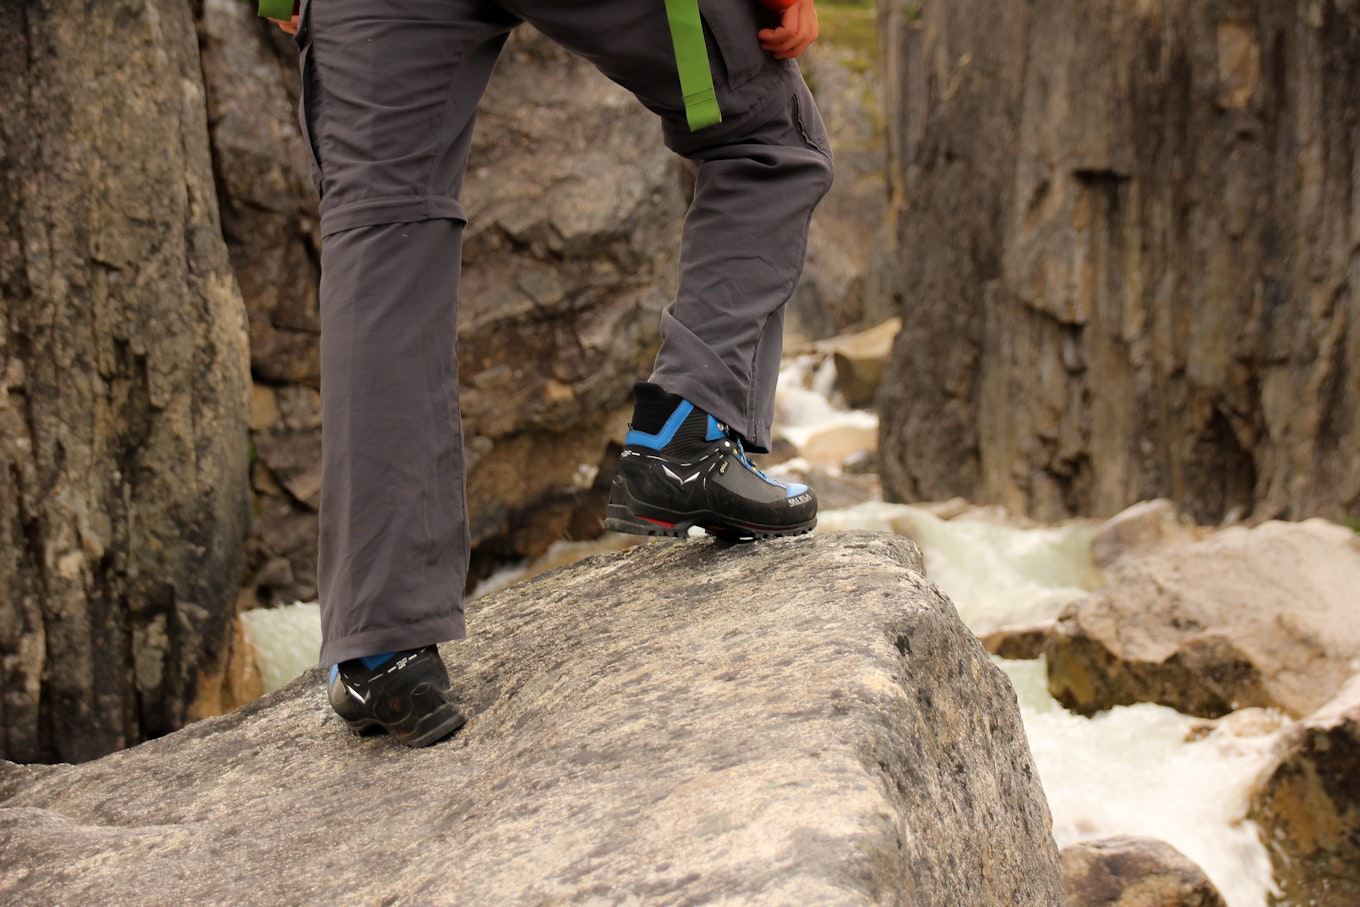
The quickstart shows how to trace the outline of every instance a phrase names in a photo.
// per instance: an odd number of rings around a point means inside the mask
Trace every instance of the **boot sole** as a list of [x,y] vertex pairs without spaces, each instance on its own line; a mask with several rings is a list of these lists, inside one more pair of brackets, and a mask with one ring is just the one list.
[[411,731],[405,732],[373,719],[344,720],[351,733],[362,736],[385,732],[404,745],[413,748],[428,746],[450,735],[466,723],[466,716],[455,706],[450,703],[447,707],[434,710],[417,721]]
[[638,514],[629,504],[612,502],[608,506],[603,528],[612,531],[655,537],[682,538],[688,536],[690,529],[696,526],[717,537],[729,541],[750,541],[807,534],[817,525],[815,517],[803,523],[785,527],[757,526],[738,522],[707,510],[693,514],[665,514],[655,517]]

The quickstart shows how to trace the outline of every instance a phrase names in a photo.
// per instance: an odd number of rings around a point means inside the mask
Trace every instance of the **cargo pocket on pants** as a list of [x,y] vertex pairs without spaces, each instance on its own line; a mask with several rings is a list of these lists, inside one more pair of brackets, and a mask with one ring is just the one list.
[[769,57],[759,45],[756,31],[770,25],[761,6],[753,0],[698,0],[701,17],[717,48],[724,67],[728,87],[735,89],[756,75],[768,63]]

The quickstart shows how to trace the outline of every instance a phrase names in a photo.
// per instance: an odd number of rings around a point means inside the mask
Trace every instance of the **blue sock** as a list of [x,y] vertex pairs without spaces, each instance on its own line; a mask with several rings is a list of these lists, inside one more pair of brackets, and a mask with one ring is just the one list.
[[372,670],[380,666],[393,658],[398,653],[384,653],[360,657],[359,660],[367,670]]

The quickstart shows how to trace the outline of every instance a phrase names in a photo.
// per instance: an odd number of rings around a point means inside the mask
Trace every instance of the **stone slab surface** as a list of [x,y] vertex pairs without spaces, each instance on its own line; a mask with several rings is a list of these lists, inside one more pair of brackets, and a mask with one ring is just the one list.
[[1060,905],[1063,889],[1047,806],[1031,762],[1012,689],[942,594],[922,576],[920,554],[909,542],[882,533],[833,533],[736,547],[701,539],[648,545],[599,556],[489,596],[470,610],[471,639],[442,648],[472,718],[453,739],[425,750],[408,751],[383,738],[351,738],[329,711],[316,671],[250,706],[130,750],[77,766],[31,767],[0,763],[0,902],[7,904],[480,904]]

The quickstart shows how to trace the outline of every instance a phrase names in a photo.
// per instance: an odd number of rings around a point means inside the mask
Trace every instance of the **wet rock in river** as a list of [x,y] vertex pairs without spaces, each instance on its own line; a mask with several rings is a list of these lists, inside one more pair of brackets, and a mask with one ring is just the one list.
[[1087,715],[1118,705],[1153,701],[1189,714],[1212,717],[1251,706],[1278,708],[1295,717],[1309,714],[1332,698],[1356,669],[1353,661],[1360,650],[1360,609],[1355,608],[1360,581],[1360,544],[1350,530],[1317,519],[1295,524],[1271,522],[1252,529],[1234,527],[1197,542],[1166,546],[1122,558],[1110,568],[1106,586],[1065,608],[1046,644],[1050,692],[1069,709]]
[[1360,902],[1360,675],[1355,676],[1330,703],[1285,733],[1278,760],[1268,771],[1253,798],[1250,815],[1262,829],[1262,838],[1270,853],[1279,896],[1271,902],[1278,907],[1351,907]]
[[1169,844],[1152,837],[1118,836],[1071,845],[1061,851],[1065,893],[1068,907],[1227,907],[1225,900],[1203,869]]

